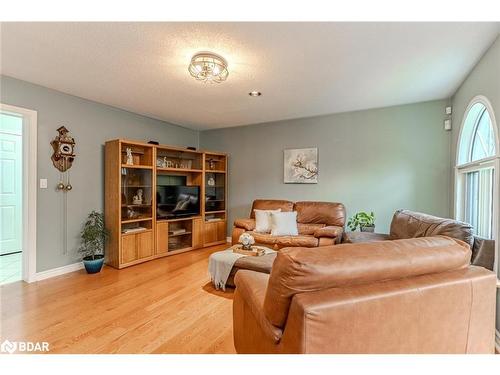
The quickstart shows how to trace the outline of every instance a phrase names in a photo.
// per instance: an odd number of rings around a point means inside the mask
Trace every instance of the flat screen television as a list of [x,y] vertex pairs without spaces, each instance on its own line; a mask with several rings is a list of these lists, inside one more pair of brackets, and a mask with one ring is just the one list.
[[199,215],[200,211],[200,203],[199,196],[200,190],[199,186],[183,186],[161,185],[157,185],[157,218],[164,218],[165,219]]

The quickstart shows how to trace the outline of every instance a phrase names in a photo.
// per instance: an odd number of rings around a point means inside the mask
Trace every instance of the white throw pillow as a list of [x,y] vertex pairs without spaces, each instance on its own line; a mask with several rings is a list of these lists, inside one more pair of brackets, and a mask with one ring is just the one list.
[[254,209],[255,216],[256,222],[255,228],[255,232],[262,233],[269,233],[271,230],[271,213],[277,213],[281,211],[281,209],[271,210],[266,210]]
[[298,235],[297,216],[297,211],[291,212],[285,212],[271,213],[271,236]]

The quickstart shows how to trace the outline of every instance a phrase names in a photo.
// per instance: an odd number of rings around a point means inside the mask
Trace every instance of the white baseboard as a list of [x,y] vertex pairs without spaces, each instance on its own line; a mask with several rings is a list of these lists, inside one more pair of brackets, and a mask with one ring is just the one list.
[[231,243],[232,242],[232,238],[231,237],[227,237],[226,240],[227,243]]
[[78,262],[76,263],[75,263],[60,267],[36,273],[33,281],[39,281],[58,276],[68,273],[80,270],[80,269],[84,268],[83,263],[84,262]]

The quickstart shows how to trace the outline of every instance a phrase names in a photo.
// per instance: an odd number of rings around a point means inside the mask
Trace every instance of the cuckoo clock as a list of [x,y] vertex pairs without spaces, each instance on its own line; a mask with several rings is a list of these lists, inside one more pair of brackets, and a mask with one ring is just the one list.
[[57,129],[59,135],[50,142],[53,148],[53,154],[51,158],[54,166],[61,172],[65,172],[71,167],[76,155],[74,154],[75,143],[74,139],[69,135],[69,131],[63,126]]

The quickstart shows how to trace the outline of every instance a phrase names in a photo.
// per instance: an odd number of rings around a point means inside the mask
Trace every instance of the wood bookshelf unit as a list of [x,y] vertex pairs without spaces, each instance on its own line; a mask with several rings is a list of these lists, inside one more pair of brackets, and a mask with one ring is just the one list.
[[[218,244],[226,243],[227,203],[227,155],[223,153],[193,150],[165,145],[156,145],[128,140],[119,139],[105,142],[105,224],[110,233],[110,237],[106,247],[107,251],[106,263],[119,269],[154,259]],[[171,217],[160,214],[162,205],[157,206],[157,199],[161,202],[157,186],[199,186],[199,213],[184,217]]]

